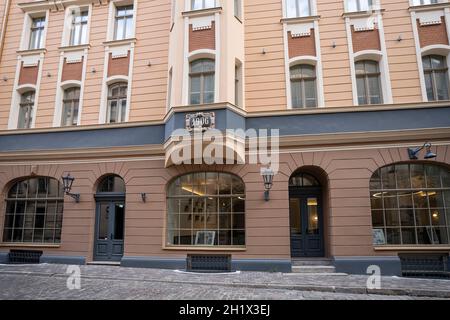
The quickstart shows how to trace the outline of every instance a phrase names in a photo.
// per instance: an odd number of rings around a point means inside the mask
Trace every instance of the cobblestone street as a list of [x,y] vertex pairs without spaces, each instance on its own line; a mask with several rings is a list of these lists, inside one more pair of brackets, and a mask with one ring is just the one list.
[[364,293],[363,285],[368,278],[363,276],[329,275],[300,275],[273,273],[247,273],[220,275],[189,274],[166,270],[135,269],[99,266],[81,266],[81,289],[71,290],[67,289],[67,266],[53,265],[44,265],[22,266],[5,265],[0,267],[0,300],[13,299],[163,299],[171,300],[238,299],[317,300],[329,299],[352,300],[398,299],[399,300],[424,299],[450,297],[450,280],[434,280],[391,278],[383,278],[381,294]]

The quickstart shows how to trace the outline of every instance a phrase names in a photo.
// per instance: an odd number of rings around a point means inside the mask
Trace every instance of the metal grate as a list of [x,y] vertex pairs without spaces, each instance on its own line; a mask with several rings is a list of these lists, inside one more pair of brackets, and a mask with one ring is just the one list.
[[187,255],[187,270],[195,272],[207,272],[211,273],[218,272],[231,272],[231,255]]
[[414,277],[437,278],[450,278],[449,261],[449,256],[445,254],[416,254],[414,255],[400,255],[402,270],[402,275],[405,277]]
[[39,264],[40,260],[40,258],[43,252],[42,251],[20,250],[10,250],[9,257],[9,262],[12,264]]

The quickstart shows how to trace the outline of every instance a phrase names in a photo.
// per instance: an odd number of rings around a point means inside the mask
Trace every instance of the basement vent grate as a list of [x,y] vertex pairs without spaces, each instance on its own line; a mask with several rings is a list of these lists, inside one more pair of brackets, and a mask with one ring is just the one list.
[[22,250],[10,250],[9,255],[9,262],[12,264],[39,264],[40,260],[40,258],[43,253],[42,251]]
[[216,273],[225,272],[231,272],[231,255],[187,255],[187,271],[194,272]]
[[416,254],[412,255],[400,255],[402,271],[402,275],[405,277],[411,277],[434,278],[445,278],[450,279],[449,260],[449,256],[445,254]]

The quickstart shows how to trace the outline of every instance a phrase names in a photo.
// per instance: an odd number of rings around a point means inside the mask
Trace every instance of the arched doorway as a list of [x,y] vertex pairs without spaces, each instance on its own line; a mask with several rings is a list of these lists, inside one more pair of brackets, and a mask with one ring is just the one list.
[[121,177],[114,175],[108,175],[102,179],[98,185],[97,191],[95,195],[96,203],[96,219],[94,253],[94,261],[121,261],[124,251],[124,235],[125,213],[125,183]]
[[321,185],[316,177],[310,174],[302,172],[298,172],[291,176],[289,183],[290,211],[290,222],[291,256],[295,258],[298,257],[324,257],[324,229],[322,195],[322,189]]

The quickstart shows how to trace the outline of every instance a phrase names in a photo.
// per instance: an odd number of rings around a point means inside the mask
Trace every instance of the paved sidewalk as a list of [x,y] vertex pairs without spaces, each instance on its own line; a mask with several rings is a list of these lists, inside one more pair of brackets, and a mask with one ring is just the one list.
[[81,266],[82,289],[69,291],[66,286],[67,265],[42,265],[0,265],[0,299],[63,299],[67,298],[84,299],[161,299],[202,299],[202,291],[205,299],[387,299],[405,299],[421,297],[446,298],[450,300],[450,280],[418,279],[391,277],[382,277],[381,289],[377,290],[366,289],[367,276],[331,274],[293,274],[246,272],[231,274],[197,274],[178,272],[169,270],[139,269],[104,266]]

